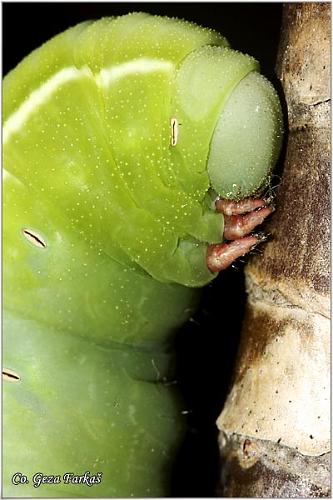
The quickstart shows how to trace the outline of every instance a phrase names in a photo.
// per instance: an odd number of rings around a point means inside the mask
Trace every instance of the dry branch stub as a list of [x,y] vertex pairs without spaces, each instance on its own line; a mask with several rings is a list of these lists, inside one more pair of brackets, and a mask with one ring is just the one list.
[[330,296],[329,273],[330,192],[330,7],[328,3],[297,3],[284,6],[282,34],[277,68],[287,101],[289,134],[283,176],[276,200],[277,209],[267,230],[272,234],[272,238],[265,248],[264,255],[253,259],[247,269],[247,289],[249,296],[240,349],[232,388],[218,421],[220,432],[220,444],[224,465],[222,476],[223,494],[229,496],[323,497],[329,495],[330,409]]

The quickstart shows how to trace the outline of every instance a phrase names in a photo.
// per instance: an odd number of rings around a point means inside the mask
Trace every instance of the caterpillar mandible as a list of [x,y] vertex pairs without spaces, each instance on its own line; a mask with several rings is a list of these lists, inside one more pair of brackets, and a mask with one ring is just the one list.
[[213,280],[218,271],[252,247],[259,238],[248,234],[272,211],[263,199],[250,197],[268,184],[270,172],[279,154],[282,136],[282,115],[278,98],[271,84],[261,74],[256,60],[231,49],[226,39],[218,33],[177,19],[137,13],[80,24],[50,40],[23,60],[4,80],[4,339],[4,492],[6,496],[166,496],[170,466],[182,431],[181,402],[173,383],[171,335],[193,313],[199,288]]

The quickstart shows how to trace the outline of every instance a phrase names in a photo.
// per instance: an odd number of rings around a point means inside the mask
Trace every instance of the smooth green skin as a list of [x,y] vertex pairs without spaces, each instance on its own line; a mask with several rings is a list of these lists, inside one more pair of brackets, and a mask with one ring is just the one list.
[[[4,80],[4,132],[8,133],[10,119],[35,90],[66,68],[74,68],[75,77],[58,87],[42,105],[36,105],[21,128],[4,137],[4,162],[7,172],[4,183],[4,291],[5,313],[4,366],[20,374],[20,382],[4,382],[4,496],[162,496],[168,494],[170,464],[184,427],[183,407],[171,382],[174,378],[170,348],[173,333],[194,311],[198,289],[216,276],[207,269],[205,259],[207,245],[222,240],[223,216],[214,212],[212,205],[214,192],[233,199],[255,192],[267,179],[272,160],[276,157],[281,135],[281,114],[278,102],[268,83],[253,102],[267,108],[273,118],[260,117],[266,124],[260,131],[268,146],[243,183],[244,160],[237,165],[237,149],[219,151],[219,144],[225,137],[223,112],[232,117],[235,104],[229,105],[233,95],[258,67],[256,60],[229,49],[226,40],[218,34],[181,21],[138,14],[80,24],[56,37],[28,56]],[[90,488],[85,485],[32,485],[32,476],[37,472],[62,476],[66,471],[79,474],[103,472],[102,482]],[[150,72],[133,71],[102,85],[101,69],[119,68],[137,58],[153,59]],[[23,236],[23,228],[38,233],[47,243],[46,248],[36,247]],[[171,146],[170,119],[176,117],[180,126],[177,145]],[[28,476],[30,484],[14,486],[9,480],[17,470]],[[229,158],[228,176],[220,178],[219,158]],[[254,115],[252,106],[246,108],[245,116]],[[262,86],[256,80],[245,87]],[[239,100],[243,102],[245,93],[241,88]],[[238,139],[240,145],[245,141],[240,131]]]
[[[188,318],[194,308],[194,294],[192,289],[155,281],[134,265],[130,268],[119,264],[71,229],[65,216],[54,206],[32,195],[28,188],[12,177],[7,177],[4,204],[6,252],[5,257],[5,282],[4,367],[13,367],[22,379],[19,383],[4,382],[4,492],[6,496],[161,496],[168,491],[169,467],[184,429],[185,418],[181,413],[184,408],[176,392],[175,385],[163,385],[168,381],[173,381],[173,359],[168,348],[169,334]],[[36,489],[32,484],[21,486],[11,485],[9,479],[19,470],[31,479],[36,472],[62,475],[66,472],[82,473],[103,471],[103,482],[92,487],[73,485],[43,485]],[[46,227],[43,237],[49,242],[46,249],[35,248],[21,233],[22,215],[28,228]]]

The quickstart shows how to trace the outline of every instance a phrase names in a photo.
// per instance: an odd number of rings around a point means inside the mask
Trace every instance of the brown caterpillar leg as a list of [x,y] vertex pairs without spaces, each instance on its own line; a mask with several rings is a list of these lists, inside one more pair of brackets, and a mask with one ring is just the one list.
[[254,199],[249,198],[237,202],[228,200],[219,199],[216,203],[216,210],[224,214],[224,237],[228,240],[233,240],[229,243],[213,244],[208,247],[206,259],[208,268],[215,273],[225,269],[231,265],[238,257],[243,256],[256,246],[259,243],[266,239],[264,235],[249,235],[249,233],[264,221],[264,219],[274,211],[274,207],[268,206],[270,200]]
[[265,237],[261,235],[250,235],[233,241],[229,243],[213,244],[208,246],[206,260],[208,268],[213,272],[218,272],[223,270],[230,266],[237,258],[245,255],[259,243],[265,240]]
[[265,218],[271,214],[275,210],[270,207],[264,207],[254,211],[250,212],[244,215],[224,215],[224,237],[228,240],[236,240],[243,237],[247,235],[254,229],[263,222]]
[[216,200],[215,205],[216,211],[223,214],[228,216],[244,214],[255,210],[259,208],[266,207],[270,205],[271,199],[266,199],[246,198],[239,201],[235,201],[224,199],[220,199]]

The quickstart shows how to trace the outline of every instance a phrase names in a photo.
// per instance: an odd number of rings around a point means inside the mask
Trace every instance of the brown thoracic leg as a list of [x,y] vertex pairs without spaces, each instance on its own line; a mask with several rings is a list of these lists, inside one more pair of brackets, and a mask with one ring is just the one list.
[[248,213],[243,215],[224,215],[224,237],[228,240],[235,240],[242,237],[247,235],[259,225],[263,222],[265,218],[273,212],[273,208],[269,207],[264,207],[257,210]]
[[246,198],[239,201],[235,201],[224,199],[217,199],[215,203],[215,207],[217,212],[222,213],[229,216],[234,215],[244,214],[255,210],[259,208],[266,207],[270,204],[271,200],[269,199]]
[[268,206],[269,200],[247,198],[238,202],[220,199],[216,203],[216,207],[217,211],[224,214],[224,219],[225,223],[224,230],[224,238],[228,240],[233,240],[228,243],[213,244],[208,247],[206,259],[208,268],[214,272],[218,272],[227,268],[239,257],[245,255],[259,243],[266,238],[262,235],[249,235],[249,233],[264,221],[264,219],[274,211],[273,207]]
[[262,235],[250,235],[233,241],[229,243],[213,244],[208,246],[206,260],[208,268],[213,272],[219,272],[230,266],[237,258],[245,255],[259,243],[267,239]]

